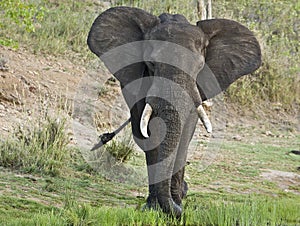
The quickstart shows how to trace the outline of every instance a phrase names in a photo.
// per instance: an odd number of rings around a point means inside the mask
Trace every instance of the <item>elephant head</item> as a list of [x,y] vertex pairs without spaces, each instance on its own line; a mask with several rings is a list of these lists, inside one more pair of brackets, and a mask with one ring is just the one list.
[[184,16],[180,15],[163,14],[157,17],[138,8],[122,7],[115,7],[103,12],[94,22],[89,33],[87,42],[91,51],[97,55],[120,82],[125,100],[130,108],[132,131],[136,142],[145,152],[148,171],[149,191],[147,202],[148,207],[160,207],[164,212],[173,214],[178,217],[182,214],[182,198],[186,195],[187,185],[183,178],[188,147],[199,116],[209,133],[211,131],[211,125],[202,107],[202,101],[215,96],[223,91],[238,78],[257,69],[261,63],[261,54],[259,45],[252,32],[242,25],[232,20],[216,19],[200,21],[195,25],[190,24]]

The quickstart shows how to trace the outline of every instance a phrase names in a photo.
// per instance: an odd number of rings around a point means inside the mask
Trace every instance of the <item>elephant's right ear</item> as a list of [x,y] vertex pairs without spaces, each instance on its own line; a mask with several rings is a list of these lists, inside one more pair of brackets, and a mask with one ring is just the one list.
[[120,81],[123,86],[132,81],[141,77],[145,67],[143,62],[141,62],[142,59],[141,42],[136,42],[143,40],[144,34],[150,29],[159,23],[159,18],[145,11],[137,8],[125,7],[114,7],[105,11],[96,18],[90,30],[87,41],[90,50],[98,56],[105,64],[110,71]]

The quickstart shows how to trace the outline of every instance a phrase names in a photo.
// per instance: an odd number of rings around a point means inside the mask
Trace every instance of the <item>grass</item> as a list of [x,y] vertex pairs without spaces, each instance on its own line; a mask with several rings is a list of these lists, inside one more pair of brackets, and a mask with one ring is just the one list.
[[[190,184],[194,185],[196,190],[214,191],[217,192],[226,193],[230,192],[247,194],[256,193],[270,194],[277,193],[281,193],[282,191],[275,182],[267,181],[268,180],[262,181],[261,173],[269,169],[297,173],[297,168],[299,164],[299,157],[294,155],[288,154],[290,150],[296,149],[299,147],[300,139],[299,135],[296,137],[285,138],[275,143],[273,139],[268,137],[254,138],[254,141],[249,138],[247,142],[239,141],[223,141],[222,148],[217,154],[217,159],[209,168],[202,172],[198,170],[199,160],[191,160],[190,164],[186,168],[186,172],[189,178]],[[296,192],[299,190],[292,187],[290,189]],[[247,135],[250,137],[253,135]]]
[[[50,208],[45,205],[39,205],[34,202],[21,199],[2,199],[2,206],[7,205],[7,202],[15,204],[14,208],[23,209],[22,213],[17,215],[19,219],[11,219],[5,218],[1,225],[102,225],[166,225],[296,225],[300,223],[300,217],[298,212],[300,197],[292,197],[268,198],[257,195],[247,196],[228,196],[216,197],[213,195],[200,196],[192,195],[185,202],[185,211],[180,221],[173,219],[157,211],[144,211],[131,207],[122,208],[118,207],[94,207],[88,204],[72,202],[60,209],[54,207]],[[8,207],[7,210],[14,214]],[[35,211],[38,207],[39,211]]]
[[[290,110],[299,107],[300,102],[299,63],[299,42],[298,38],[299,28],[297,17],[300,7],[298,1],[294,0],[292,2],[284,1],[275,2],[266,0],[262,1],[248,1],[244,0],[234,1],[227,1],[219,0],[213,2],[213,16],[219,18],[223,17],[240,21],[254,31],[260,42],[263,52],[263,63],[261,68],[252,75],[241,79],[232,86],[227,93],[227,101],[236,102],[247,107],[264,102],[279,102],[285,110]],[[24,46],[38,54],[64,55],[78,62],[86,64],[95,58],[87,48],[86,40],[89,29],[95,17],[105,9],[104,5],[96,5],[91,1],[47,1],[43,2],[32,0],[30,6],[33,12],[41,14],[38,20],[34,18],[29,25],[32,29],[28,31],[25,26],[19,26],[23,19],[17,23],[4,16],[0,22],[1,27],[0,34],[0,44],[18,48],[19,45]],[[144,1],[130,1],[118,0],[111,6],[124,5],[138,7],[157,15],[163,12],[184,14],[193,24],[199,19],[196,1],[189,2],[185,0],[173,1],[169,0],[161,2],[156,0]],[[22,11],[27,15],[25,25],[30,19],[30,13],[26,13],[27,8],[23,6]]]
[[[147,191],[146,183],[138,185],[129,181],[117,181],[105,179],[86,165],[80,154],[79,150],[72,150],[72,160],[69,164],[66,173],[54,177],[50,175],[37,173],[31,174],[5,168],[0,169],[0,213],[1,225],[154,225],[275,225],[300,225],[300,219],[300,196],[289,191],[299,192],[299,189],[291,184],[288,191],[282,190],[275,181],[269,181],[259,176],[266,169],[295,172],[299,162],[298,156],[286,154],[291,150],[297,148],[300,141],[300,136],[282,138],[279,146],[271,137],[262,137],[254,139],[257,143],[253,145],[253,140],[241,141],[224,140],[215,162],[204,171],[199,172],[196,160],[191,162],[186,168],[187,180],[190,188],[187,198],[184,202],[184,214],[179,222],[158,211],[142,211],[142,207],[145,202]],[[243,128],[236,128],[251,137],[252,128]],[[136,156],[138,162],[144,161],[144,156]]]
[[53,119],[48,117],[43,121],[39,121],[37,126],[33,126],[33,128],[28,125],[24,128],[20,126],[17,128],[12,137],[0,144],[0,166],[13,169],[21,169],[25,172],[37,172],[49,174],[54,176],[59,175],[61,171],[63,171],[65,165],[70,159],[70,152],[67,146],[69,141],[64,131],[65,125],[65,120]]
[[225,1],[215,4],[215,10],[217,17],[221,17],[225,15],[233,19],[240,21],[251,29],[255,33],[259,40],[262,49],[263,61],[261,68],[250,76],[244,78],[233,84],[227,92],[227,96],[230,101],[237,102],[243,105],[254,106],[262,101],[282,104],[282,107],[287,110],[299,107],[300,101],[300,90],[299,75],[300,71],[299,62],[300,60],[298,52],[299,46],[298,34],[299,30],[296,20],[300,8],[300,4],[296,1],[289,2],[283,1],[276,3],[264,0],[265,1],[239,1],[238,6],[235,2]]
[[[66,126],[65,121],[47,118],[28,128],[18,128],[10,139],[3,141],[0,146],[0,225],[207,225],[300,225],[300,204],[299,188],[291,182],[284,191],[277,180],[268,180],[261,177],[263,170],[274,170],[298,173],[299,156],[288,154],[291,149],[299,149],[300,138],[294,129],[287,131],[271,128],[275,138],[262,135],[262,129],[239,127],[228,133],[243,133],[243,141],[224,140],[215,162],[203,172],[199,170],[197,161],[193,159],[186,169],[187,180],[190,187],[187,198],[184,202],[184,214],[179,222],[158,211],[141,211],[147,195],[147,183],[138,184],[133,182],[142,179],[120,163],[111,172],[116,174],[117,179],[105,177],[84,161],[79,150],[68,146],[68,138],[64,130]],[[230,88],[226,95],[228,101],[236,102],[243,106],[260,106],[266,102],[279,102],[281,107],[288,110],[299,105],[299,57],[297,51],[299,44],[296,34],[298,27],[296,20],[299,9],[299,2],[277,1],[219,1],[213,1],[213,14],[217,17],[224,17],[238,20],[253,30],[259,39],[263,49],[263,65],[257,72],[238,81]],[[43,17],[36,21],[29,16],[26,22],[32,30],[10,20],[1,11],[0,28],[0,44],[14,48],[24,47],[38,54],[63,55],[82,64],[90,62],[95,57],[87,50],[86,37],[94,18],[105,8],[88,1],[40,1],[32,0],[30,7],[43,10]],[[156,15],[164,12],[184,14],[192,23],[198,20],[196,1],[163,1],[151,0],[149,1],[115,1],[115,5],[129,5],[142,8]],[[144,155],[137,155],[127,159],[128,154],[121,141],[111,143],[109,147],[119,160],[126,160],[126,165],[139,166],[145,162]],[[99,95],[105,96],[106,89],[99,88]],[[59,103],[63,106],[67,109],[66,103]]]
[[119,162],[125,162],[130,159],[133,155],[135,150],[134,149],[134,145],[131,133],[131,129],[127,130],[126,130],[124,134],[121,138],[118,139],[118,137],[114,139],[109,143],[105,146],[106,151],[107,151]]

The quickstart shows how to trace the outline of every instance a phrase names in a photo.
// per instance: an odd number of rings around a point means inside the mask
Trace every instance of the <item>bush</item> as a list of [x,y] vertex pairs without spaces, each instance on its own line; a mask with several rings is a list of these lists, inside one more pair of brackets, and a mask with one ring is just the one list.
[[14,41],[15,35],[8,35],[10,34],[14,34],[13,25],[17,25],[21,31],[21,33],[32,33],[36,31],[36,27],[43,19],[46,11],[44,7],[31,3],[27,1],[17,0],[6,0],[4,1],[0,1],[0,6],[1,10],[0,15],[1,16],[0,23],[0,30],[3,30],[0,33],[0,44],[5,46],[9,46],[13,48],[17,48],[19,47],[17,39]]
[[[43,17],[44,17],[45,9],[44,7],[35,5],[35,4],[20,0],[7,0],[3,1],[0,1],[0,6],[3,11],[1,12],[4,14],[3,19],[7,19],[9,23],[12,22],[18,25],[23,28],[28,32],[34,32],[35,30],[35,23],[42,21]],[[6,23],[0,21],[0,28],[8,24]]]
[[[248,106],[265,102],[279,102],[286,110],[300,105],[300,88],[299,75],[300,71],[299,64],[300,59],[299,48],[299,15],[300,5],[298,0],[286,1],[273,1],[267,0],[255,1],[240,0],[236,1],[218,0],[212,2],[213,17],[233,19],[242,23],[251,29],[259,39],[262,48],[263,62],[261,69],[256,72],[251,76],[244,77],[231,86],[226,95],[229,101]],[[65,54],[76,60],[88,60],[94,57],[88,49],[86,43],[87,34],[92,23],[96,16],[104,10],[103,6],[87,1],[35,1],[29,2],[18,0],[0,1],[3,17],[0,18],[0,44],[14,46],[19,42],[34,51],[52,54]],[[133,1],[125,0],[118,0],[111,6],[123,5],[139,7],[157,15],[163,12],[184,14],[193,24],[200,19],[197,9],[197,1],[180,0],[176,1],[140,0]],[[40,24],[39,29],[34,29],[37,20]],[[11,21],[20,26],[12,26]],[[24,28],[28,30],[33,32],[24,32]]]
[[107,145],[106,143],[105,150],[109,153],[114,157],[115,157],[118,162],[124,162],[128,160],[133,156],[134,152],[134,143],[133,143],[131,134],[129,132],[125,131],[125,133],[122,137],[118,139],[116,138],[108,143]]
[[56,176],[60,174],[63,169],[67,166],[70,159],[70,151],[67,147],[69,140],[64,131],[65,124],[65,120],[55,120],[48,117],[45,122],[39,122],[39,124],[32,128],[23,128],[19,126],[14,133],[12,138],[0,144],[0,164],[1,166],[13,169],[19,169],[25,172],[32,173],[32,172],[48,174],[52,176]]

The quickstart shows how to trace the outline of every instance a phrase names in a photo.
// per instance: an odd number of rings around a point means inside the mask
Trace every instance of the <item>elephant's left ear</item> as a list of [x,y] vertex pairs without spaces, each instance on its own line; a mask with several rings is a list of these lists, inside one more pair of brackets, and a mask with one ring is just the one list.
[[197,21],[197,25],[207,36],[209,40],[209,44],[206,49],[206,63],[209,68],[208,70],[213,73],[219,84],[219,88],[211,90],[207,87],[203,87],[202,94],[205,93],[206,98],[210,98],[223,91],[232,83],[240,77],[247,74],[251,73],[260,67],[261,63],[261,52],[259,44],[253,33],[249,29],[235,21],[224,19],[214,19],[210,20]]

